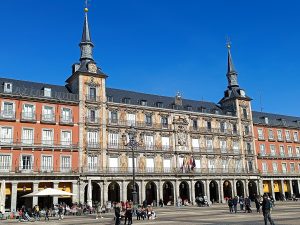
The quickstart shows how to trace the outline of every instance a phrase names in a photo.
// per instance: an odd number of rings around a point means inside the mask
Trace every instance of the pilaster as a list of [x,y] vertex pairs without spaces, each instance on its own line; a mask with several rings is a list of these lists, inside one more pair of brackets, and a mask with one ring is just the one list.
[[73,203],[78,202],[79,202],[79,199],[78,192],[79,194],[78,190],[79,186],[77,182],[72,182],[72,191],[74,195],[72,197],[72,201]]
[[[54,189],[58,189],[59,183],[60,182],[56,181],[54,182],[53,183],[53,187]],[[53,198],[53,202],[54,206],[56,204],[58,204],[58,198],[59,197],[55,196]]]
[[17,195],[17,184],[19,183],[15,182],[12,182],[12,186],[11,201],[11,210],[12,212],[16,212]]
[[[39,183],[38,182],[34,182],[33,185],[33,192],[39,191],[38,190]],[[38,205],[38,197],[33,197],[32,204],[32,206]]]

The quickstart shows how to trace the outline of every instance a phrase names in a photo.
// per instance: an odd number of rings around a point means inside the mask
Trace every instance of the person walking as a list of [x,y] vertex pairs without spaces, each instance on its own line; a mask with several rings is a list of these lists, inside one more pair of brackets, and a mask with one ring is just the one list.
[[257,213],[260,213],[260,206],[261,208],[260,202],[257,196],[255,199],[255,203],[257,211]]
[[238,197],[236,196],[233,200],[233,208],[235,213],[237,213],[237,207],[238,201]]
[[244,199],[242,195],[239,199],[240,209],[242,212],[244,209]]
[[267,225],[269,220],[271,225],[275,225],[275,224],[271,217],[271,203],[267,196],[268,195],[264,195],[262,205],[262,213],[263,211],[264,221],[265,225]]
[[115,206],[114,211],[115,209],[115,225],[120,225],[121,211],[121,207],[119,203],[118,202]]
[[230,213],[234,212],[233,211],[233,201],[230,197],[227,202],[228,202],[229,210]]
[[251,206],[251,201],[249,197],[245,198],[245,212],[248,213],[252,213]]

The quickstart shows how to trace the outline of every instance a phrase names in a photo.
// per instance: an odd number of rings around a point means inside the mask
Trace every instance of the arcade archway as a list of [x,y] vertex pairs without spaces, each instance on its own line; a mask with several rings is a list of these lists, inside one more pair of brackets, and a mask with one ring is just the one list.
[[173,184],[171,182],[167,181],[163,184],[163,201],[164,205],[173,205],[174,203],[174,193]]
[[108,201],[115,202],[120,202],[120,187],[118,183],[117,182],[113,182],[109,184],[108,189]]
[[244,185],[242,181],[240,180],[239,179],[236,183],[236,186],[237,196],[242,197],[240,196],[244,197]]
[[198,197],[203,197],[205,195],[204,186],[203,182],[201,181],[197,181],[195,184],[195,198]]
[[157,202],[157,188],[155,183],[151,181],[146,184],[145,192],[146,190],[146,198],[147,204],[152,204],[154,202],[158,203]]
[[213,202],[219,202],[219,196],[218,187],[218,183],[214,180],[212,180],[209,185],[210,195],[210,200]]
[[[133,191],[133,182],[131,181],[127,186],[127,200],[129,200],[133,201],[132,193]],[[137,200],[138,204],[140,202],[139,197],[139,187],[137,183],[135,183],[136,190],[137,194]]]
[[[101,202],[101,189],[99,185],[95,182],[91,182],[92,188],[92,203],[94,206],[100,202]],[[85,187],[84,197],[84,201],[87,202],[88,200],[87,196],[88,192],[88,183]]]
[[223,187],[223,191],[224,199],[227,199],[232,198],[232,186],[230,181],[226,180],[225,182],[224,180]]
[[179,195],[182,200],[182,202],[183,204],[185,200],[186,200],[190,201],[189,188],[189,186],[187,182],[183,181],[182,181],[179,186]]
[[248,186],[249,193],[249,197],[253,202],[254,200],[257,196],[257,186],[255,182],[253,181],[249,181]]

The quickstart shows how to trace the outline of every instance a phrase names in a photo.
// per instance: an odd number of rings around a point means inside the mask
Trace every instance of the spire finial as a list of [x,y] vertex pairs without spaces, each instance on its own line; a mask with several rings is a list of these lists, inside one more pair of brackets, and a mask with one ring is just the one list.
[[231,47],[231,45],[230,38],[227,36],[226,41],[226,46],[229,51]]
[[85,5],[84,12],[87,13],[88,11],[88,0],[85,0]]

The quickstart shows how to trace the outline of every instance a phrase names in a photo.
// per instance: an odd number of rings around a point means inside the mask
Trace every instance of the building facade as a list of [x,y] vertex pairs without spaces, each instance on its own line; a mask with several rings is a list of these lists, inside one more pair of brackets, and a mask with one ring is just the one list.
[[[227,75],[228,85],[220,102],[216,104],[211,102],[197,101],[185,99],[178,93],[173,97],[168,97],[109,88],[106,84],[108,77],[97,65],[93,57],[93,44],[90,34],[86,9],[80,49],[80,62],[73,65],[71,75],[67,78],[65,86],[59,86],[1,78],[0,97],[1,105],[0,132],[0,179],[6,181],[6,208],[14,210],[23,205],[42,204],[46,199],[34,198],[19,198],[27,193],[48,187],[58,188],[76,194],[71,198],[47,199],[48,202],[86,202],[91,205],[96,202],[121,201],[132,199],[133,184],[132,179],[133,167],[136,173],[136,187],[138,195],[138,202],[145,200],[149,203],[156,203],[161,198],[165,204],[175,204],[179,197],[194,203],[197,196],[206,195],[211,202],[223,202],[227,198],[237,195],[255,197],[271,190],[266,187],[271,177],[262,172],[261,155],[255,154],[261,140],[256,141],[258,127],[267,128],[251,118],[258,118],[251,108],[251,100],[238,84],[237,73],[233,65],[230,48],[228,44]],[[132,153],[128,146],[129,132],[133,127],[138,144]]]

